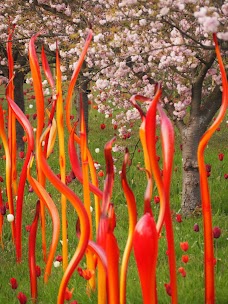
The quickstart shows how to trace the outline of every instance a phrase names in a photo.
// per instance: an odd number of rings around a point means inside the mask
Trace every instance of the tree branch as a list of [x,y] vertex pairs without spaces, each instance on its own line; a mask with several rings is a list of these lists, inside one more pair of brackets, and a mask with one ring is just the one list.
[[[189,34],[183,30],[170,18],[171,21],[163,17],[162,16],[162,20],[170,26],[176,28],[182,35],[188,39],[189,39],[195,43],[203,49],[206,50],[214,50],[214,46],[213,45],[211,46],[205,45],[199,41],[197,40],[198,39],[191,34],[193,33]],[[228,48],[227,44],[225,41],[224,46],[221,47],[222,50],[227,50]]]
[[[127,57],[126,61],[126,65],[130,68],[131,68],[132,71],[137,78],[142,79],[143,76],[148,76],[147,73],[143,72],[134,72],[133,67],[133,63],[131,59],[131,56]],[[153,79],[149,77],[147,78],[150,84],[156,84],[156,81]]]
[[203,105],[201,109],[200,114],[202,118],[206,124],[208,126],[211,121],[220,107],[221,106],[222,98],[222,93],[219,85],[217,85],[207,98],[206,102]]
[[191,118],[194,117],[198,116],[200,112],[200,108],[202,101],[202,92],[203,82],[208,71],[211,67],[215,60],[216,56],[214,51],[210,54],[209,59],[206,63],[205,61],[205,63],[200,70],[198,75],[194,81],[193,79],[192,86],[192,96],[191,109],[190,116]]

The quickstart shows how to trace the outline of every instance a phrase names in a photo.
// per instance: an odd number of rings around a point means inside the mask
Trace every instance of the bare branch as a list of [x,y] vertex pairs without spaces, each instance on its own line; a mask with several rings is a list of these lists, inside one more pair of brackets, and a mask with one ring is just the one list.
[[204,120],[207,126],[208,126],[211,121],[218,110],[220,108],[222,99],[222,93],[218,84],[207,98],[206,102],[204,103],[202,108],[201,111],[201,116],[203,120]]
[[209,59],[206,63],[205,61],[205,63],[200,70],[198,75],[192,83],[192,96],[191,111],[190,116],[193,117],[198,116],[200,112],[200,108],[202,101],[202,92],[203,82],[208,71],[211,67],[215,60],[216,56],[214,51],[210,54]]

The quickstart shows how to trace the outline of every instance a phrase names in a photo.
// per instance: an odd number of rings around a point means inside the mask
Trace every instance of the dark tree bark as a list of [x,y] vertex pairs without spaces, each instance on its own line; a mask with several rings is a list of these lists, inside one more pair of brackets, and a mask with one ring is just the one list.
[[84,115],[86,127],[86,133],[88,138],[89,126],[88,128],[89,122],[89,110],[88,95],[87,97],[89,86],[89,80],[83,75],[83,71],[86,67],[86,63],[84,62],[82,67],[80,75],[78,81],[79,84],[78,85],[76,88],[76,104],[77,120],[79,121],[78,128],[78,132],[80,129],[80,113],[81,101],[82,103],[83,108],[84,112]]
[[172,105],[166,105],[166,108],[180,132],[182,143],[182,197],[181,208],[183,216],[190,216],[197,207],[201,207],[200,185],[199,178],[199,172],[197,154],[198,146],[201,138],[207,129],[213,118],[221,105],[222,94],[218,85],[217,85],[208,97],[203,100],[202,93],[204,85],[204,81],[207,71],[212,65],[215,59],[215,55],[213,51],[208,57],[208,61],[203,63],[196,76],[195,74],[192,81],[192,99],[189,117],[186,122],[175,120],[173,116],[173,111],[174,109]]
[[[22,71],[15,73],[14,84],[14,99],[17,104],[23,112],[25,111],[24,100],[24,95],[23,91],[24,81],[25,75],[23,71]],[[17,136],[17,146],[18,150],[24,150],[24,140],[23,142],[24,131],[23,127],[17,122],[16,128]]]
[[85,121],[86,127],[86,132],[88,138],[89,126],[89,106],[87,93],[88,89],[88,85],[89,83],[87,79],[84,79],[81,85],[82,102],[82,104],[84,112]]
[[[194,108],[194,99],[196,94],[194,90],[202,91],[202,86],[198,87],[193,85],[193,90],[192,94],[193,102],[193,108],[191,112],[190,117],[189,123],[180,129],[181,136],[182,140],[182,153],[183,165],[182,169],[183,174],[182,193],[182,202],[181,207],[183,215],[188,216],[192,214],[197,207],[201,207],[200,187],[199,180],[199,173],[197,157],[197,153],[199,142],[201,138],[207,129],[212,119],[216,114],[221,104],[221,99],[222,95],[219,87],[216,87],[210,95],[204,105],[196,111]],[[199,94],[197,98],[201,98],[201,94]],[[199,106],[195,105],[196,109]]]
[[183,215],[187,216],[192,214],[197,207],[201,206],[200,191],[199,177],[199,173],[197,157],[197,152],[199,141],[206,129],[205,127],[201,127],[199,120],[199,118],[195,118],[191,124],[187,127],[183,128],[181,133],[182,143],[182,200],[181,207]]

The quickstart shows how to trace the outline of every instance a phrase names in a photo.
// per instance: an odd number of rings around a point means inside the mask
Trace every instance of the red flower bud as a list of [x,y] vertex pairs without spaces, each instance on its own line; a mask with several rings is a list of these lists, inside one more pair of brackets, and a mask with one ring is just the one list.
[[36,266],[36,276],[39,277],[41,276],[41,269],[37,264]]
[[186,272],[185,271],[184,267],[179,267],[178,270],[179,274],[180,273]]
[[154,203],[156,204],[160,203],[160,199],[159,196],[155,196],[154,199]]
[[199,232],[199,225],[196,223],[195,222],[193,229],[195,232]]
[[103,177],[104,175],[104,173],[101,169],[98,173],[99,178],[100,177]]
[[218,227],[216,225],[213,229],[213,237],[215,238],[219,238],[221,234],[221,229]]
[[90,280],[94,273],[94,272],[88,269],[83,270],[81,267],[78,267],[77,270],[79,275],[82,277],[86,280]]
[[34,113],[33,115],[33,119],[34,121],[37,117],[37,113]]
[[182,277],[186,277],[186,271],[184,270],[185,271],[181,272]]
[[27,302],[27,298],[24,293],[20,292],[19,292],[17,296],[18,300],[19,300],[20,304],[26,304]]
[[100,126],[101,129],[105,129],[106,126],[103,122]]
[[3,217],[6,213],[6,206],[5,205],[1,205],[0,208],[0,213]]
[[222,161],[223,161],[224,157],[224,154],[223,153],[219,153],[218,156],[219,160]]
[[188,263],[189,259],[189,256],[187,255],[182,255],[182,262],[187,263]]
[[71,183],[72,181],[72,179],[70,175],[67,175],[65,179],[67,180],[65,181],[67,185]]
[[164,284],[166,291],[166,292],[170,297],[172,295],[171,284],[170,283],[166,283]]
[[65,291],[65,300],[69,301],[70,300],[71,300],[73,292],[74,289],[70,290],[69,291],[68,286]]
[[56,256],[55,260],[61,262],[63,261],[63,259],[61,255],[57,255],[59,256]]
[[10,280],[10,284],[12,289],[17,289],[18,285],[17,280],[15,278],[11,278]]
[[187,251],[189,247],[188,242],[180,242],[180,246],[183,251]]
[[20,151],[19,154],[19,156],[22,160],[24,157],[24,151]]
[[181,214],[176,214],[176,220],[179,224],[180,222],[181,224],[182,220]]
[[30,225],[26,225],[26,227],[25,227],[27,232],[30,232],[31,228],[31,226]]
[[206,166],[206,170],[207,172],[211,172],[211,165],[209,164],[204,165]]
[[33,186],[29,186],[29,191],[28,189],[29,193],[32,193],[34,191],[32,187]]

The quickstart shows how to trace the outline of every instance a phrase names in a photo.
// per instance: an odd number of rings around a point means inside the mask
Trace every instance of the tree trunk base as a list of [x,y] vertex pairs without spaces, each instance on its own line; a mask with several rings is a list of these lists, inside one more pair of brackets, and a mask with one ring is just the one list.
[[198,169],[194,169],[196,170],[191,170],[185,171],[184,169],[183,173],[182,198],[182,204],[181,208],[183,216],[188,217],[194,215],[194,214],[196,210],[201,208],[200,191],[199,178],[199,174]]

